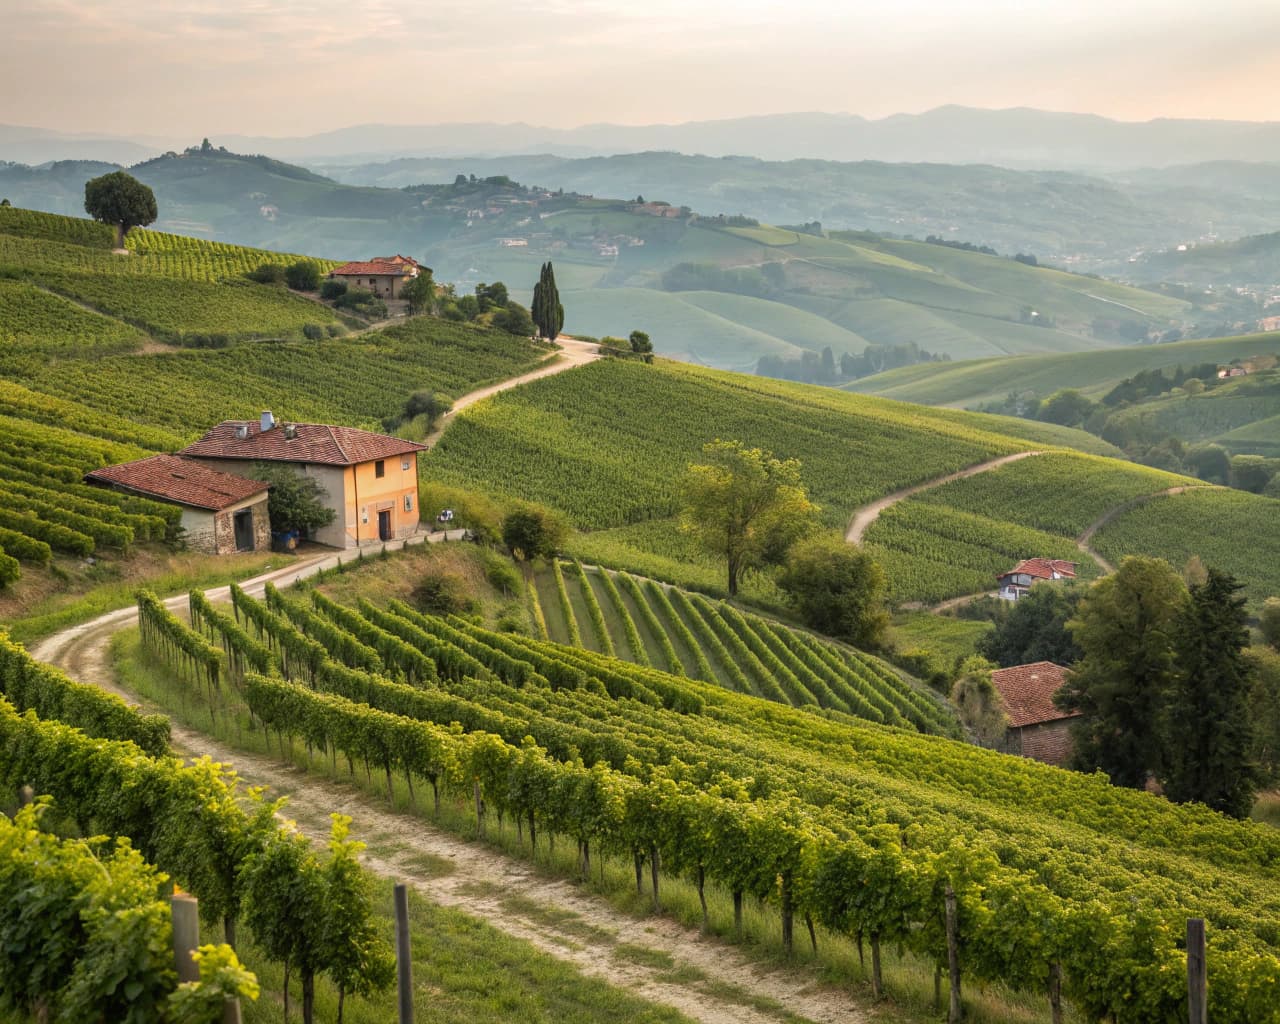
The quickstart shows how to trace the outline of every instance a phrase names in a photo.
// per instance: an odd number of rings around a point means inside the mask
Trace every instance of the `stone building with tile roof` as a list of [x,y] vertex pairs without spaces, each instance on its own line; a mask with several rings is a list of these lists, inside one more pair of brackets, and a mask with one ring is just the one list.
[[1053,703],[1053,694],[1064,685],[1066,669],[1051,662],[1044,661],[992,671],[992,681],[1004,703],[1008,719],[1008,729],[1004,749],[1010,753],[1018,754],[1050,764],[1064,766],[1074,750],[1069,725],[1080,713],[1059,710]]
[[259,421],[224,421],[179,454],[226,473],[253,478],[255,465],[265,462],[284,463],[316,481],[335,517],[331,525],[315,530],[310,540],[340,548],[353,548],[361,544],[409,537],[419,529],[417,454],[426,446],[399,438],[349,427],[307,423],[277,423],[270,412],[264,412]]
[[405,283],[419,275],[420,265],[411,258],[397,254],[391,257],[375,257],[371,260],[348,262],[329,271],[329,278],[345,281],[349,287],[364,289],[386,299],[398,299]]
[[163,454],[94,470],[84,475],[87,482],[175,504],[182,508],[181,525],[188,548],[210,554],[219,554],[270,549],[271,537],[268,509],[268,484],[245,477],[217,470],[193,460],[174,455]]

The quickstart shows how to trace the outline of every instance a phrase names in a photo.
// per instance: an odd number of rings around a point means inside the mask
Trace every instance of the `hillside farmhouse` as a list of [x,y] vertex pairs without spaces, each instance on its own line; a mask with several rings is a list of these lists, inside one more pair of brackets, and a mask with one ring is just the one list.
[[182,508],[181,524],[188,546],[194,550],[215,555],[270,549],[271,537],[267,503],[269,486],[265,483],[210,468],[195,461],[174,455],[164,454],[94,470],[84,475],[87,482],[176,504]]
[[1003,748],[1005,752],[1019,755],[1057,766],[1065,766],[1073,750],[1070,723],[1081,713],[1062,711],[1053,704],[1053,694],[1065,684],[1065,669],[1051,662],[1044,661],[992,671],[992,681],[1004,701],[1009,725]]
[[1056,559],[1032,558],[1021,561],[1012,569],[997,577],[999,587],[998,594],[1001,599],[1015,601],[1027,594],[1036,582],[1076,578],[1077,563]]
[[319,483],[326,506],[335,511],[334,522],[311,533],[310,540],[338,548],[354,548],[363,543],[405,538],[417,532],[419,521],[417,455],[425,446],[398,438],[348,427],[303,423],[277,424],[270,412],[263,412],[260,421],[225,421],[178,454],[220,473],[252,478],[255,462],[284,462]]
[[398,254],[390,257],[375,257],[368,261],[347,263],[333,269],[328,276],[332,279],[345,281],[349,287],[370,291],[385,299],[397,299],[406,282],[417,277],[421,266],[413,259]]

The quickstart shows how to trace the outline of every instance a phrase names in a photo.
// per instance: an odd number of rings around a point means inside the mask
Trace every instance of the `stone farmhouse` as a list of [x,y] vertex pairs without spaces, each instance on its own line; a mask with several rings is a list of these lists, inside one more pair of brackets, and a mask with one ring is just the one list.
[[345,263],[329,272],[329,278],[344,281],[351,287],[370,291],[384,299],[398,299],[406,282],[417,277],[421,267],[413,258],[397,255],[389,257],[375,257],[369,261]]
[[1076,578],[1078,563],[1055,559],[1032,558],[1021,561],[1012,569],[998,576],[998,596],[1004,600],[1015,601],[1027,594],[1035,583],[1042,581],[1052,581]]
[[164,454],[94,470],[84,475],[87,482],[175,504],[182,508],[181,524],[187,545],[193,550],[216,555],[271,549],[271,533],[268,512],[268,485],[259,481],[220,471],[176,455]]
[[992,671],[992,681],[1004,702],[1008,718],[1008,730],[1003,748],[1005,752],[1023,756],[1056,766],[1065,766],[1074,748],[1070,730],[1071,722],[1081,713],[1062,711],[1053,704],[1053,694],[1065,684],[1065,669],[1051,662],[1044,661]]
[[363,543],[407,538],[417,532],[419,523],[417,454],[426,446],[398,438],[349,427],[304,423],[277,424],[270,412],[263,412],[259,421],[224,421],[179,454],[206,467],[237,476],[252,478],[256,462],[283,462],[319,483],[326,505],[336,513],[331,525],[316,530],[308,539],[337,548],[354,548]]

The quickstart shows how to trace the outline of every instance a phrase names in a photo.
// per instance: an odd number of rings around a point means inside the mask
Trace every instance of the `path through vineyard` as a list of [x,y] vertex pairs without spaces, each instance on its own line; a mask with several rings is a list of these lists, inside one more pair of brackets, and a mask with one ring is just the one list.
[[[327,840],[331,811],[352,815],[354,833],[369,842],[364,862],[380,875],[409,883],[422,897],[472,915],[591,975],[677,1009],[703,1024],[776,1024],[780,1021],[855,1024],[870,1018],[850,993],[823,984],[808,970],[778,970],[753,962],[735,948],[664,917],[633,918],[567,881],[542,876],[528,863],[442,831],[420,817],[398,813],[347,783],[319,777],[265,756],[238,751],[198,731],[173,722],[172,743],[177,751],[234,765],[242,780],[289,796],[288,813],[316,844]],[[32,649],[33,657],[58,666],[74,679],[94,684],[134,702],[138,699],[114,683],[108,648],[114,634],[137,623],[136,608],[125,608],[50,637]],[[249,594],[260,597],[267,581],[284,585],[313,574],[336,559],[330,555],[287,567],[242,584]],[[170,610],[182,615],[188,599],[183,594],[164,602]],[[210,600],[226,600],[228,587],[207,590]]]
[[531,381],[563,372],[567,370],[593,362],[601,358],[597,344],[584,341],[562,335],[555,341],[562,351],[554,357],[532,371],[473,391],[455,400],[449,412],[442,416],[424,442],[430,449],[437,443],[454,415],[467,407],[493,395]]
[[1087,528],[1077,539],[1076,543],[1081,552],[1093,558],[1102,569],[1104,574],[1109,575],[1115,572],[1115,567],[1089,544],[1098,531],[1120,515],[1152,500],[1184,493],[1196,485],[1186,485],[1173,487],[1151,494],[1141,496],[1111,509]]
[[1039,451],[1024,451],[1003,456],[909,487],[901,489],[858,509],[853,515],[846,533],[846,541],[851,544],[859,544],[867,530],[884,510],[920,492],[995,469],[1010,463],[1046,453]]

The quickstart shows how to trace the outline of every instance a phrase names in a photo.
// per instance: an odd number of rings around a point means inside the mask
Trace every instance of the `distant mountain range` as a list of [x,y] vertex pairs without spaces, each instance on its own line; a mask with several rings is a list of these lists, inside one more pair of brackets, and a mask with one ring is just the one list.
[[[1025,108],[994,110],[947,106],[919,114],[900,114],[874,120],[851,114],[795,113],[665,125],[631,126],[599,123],[564,130],[519,123],[465,123],[426,125],[361,125],[300,137],[225,136],[214,140],[238,152],[266,152],[278,158],[304,162],[325,161],[366,162],[400,156],[545,154],[583,156],[665,150],[714,156],[743,155],[775,160],[802,158],[844,161],[875,160],[898,162],[983,163],[1020,168],[1061,169],[1100,172],[1191,164],[1209,160],[1280,161],[1280,123],[1165,119],[1130,123],[1089,114],[1050,112]],[[189,140],[62,133],[37,128],[0,125],[0,159],[25,163],[74,158],[130,163],[188,144]]]
[[[245,157],[216,149],[208,153],[160,157],[131,166],[134,174],[158,191],[162,228],[271,248],[339,257],[368,248],[404,251],[417,256],[438,239],[413,223],[420,218],[419,201],[404,189],[453,183],[458,173],[483,179],[502,175],[524,184],[618,199],[644,197],[690,207],[701,214],[743,214],[771,224],[821,223],[828,230],[864,230],[923,239],[931,235],[988,246],[1004,254],[1031,252],[1041,260],[1128,278],[1139,255],[1271,232],[1280,228],[1280,165],[1227,162],[1099,176],[1057,171],[1016,170],[985,165],[903,164],[692,156],[663,152],[580,158],[534,156],[409,158],[355,165],[312,163],[311,170],[266,157]],[[18,205],[60,213],[81,214],[84,181],[117,166],[103,161],[60,161],[44,165],[0,164],[0,195]]]

